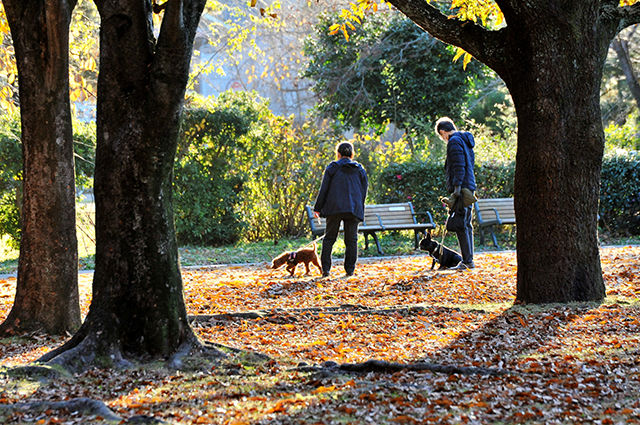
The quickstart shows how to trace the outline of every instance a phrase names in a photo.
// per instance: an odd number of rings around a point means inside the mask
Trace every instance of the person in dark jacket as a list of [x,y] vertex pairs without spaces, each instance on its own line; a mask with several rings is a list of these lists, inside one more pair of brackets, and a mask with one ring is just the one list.
[[323,241],[321,253],[321,263],[324,276],[329,276],[332,264],[332,249],[338,235],[341,223],[344,223],[345,258],[344,267],[347,276],[353,276],[358,256],[357,247],[358,224],[364,220],[364,209],[368,186],[368,178],[365,169],[357,162],[353,161],[354,153],[354,146],[348,142],[342,142],[336,146],[336,160],[331,162],[325,169],[320,189],[314,205],[314,217],[326,217],[325,237]]
[[[475,143],[472,133],[458,131],[451,118],[443,117],[436,122],[435,130],[439,137],[447,143],[447,152],[445,164],[446,184],[450,199],[461,197],[461,190],[465,188],[475,192],[476,186],[474,171],[475,161],[474,147]],[[473,261],[474,247],[472,220],[472,204],[464,208],[465,218],[465,225],[462,231],[456,232],[462,256],[462,262],[456,267],[461,269],[470,268],[476,268]]]

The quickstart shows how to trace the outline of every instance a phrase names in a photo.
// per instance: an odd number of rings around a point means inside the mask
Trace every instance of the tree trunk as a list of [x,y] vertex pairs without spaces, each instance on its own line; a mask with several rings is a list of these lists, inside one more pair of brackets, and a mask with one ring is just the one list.
[[518,145],[514,186],[514,199],[517,222],[517,300],[526,303],[539,303],[602,300],[605,294],[598,247],[597,221],[600,175],[604,145],[600,106],[600,82],[606,53],[599,38],[588,25],[577,29],[577,22],[556,15],[540,13],[534,20],[520,22],[528,36],[517,48],[514,58],[501,73],[512,95],[518,118]]
[[566,0],[562,2],[550,2],[546,0],[495,0],[505,17],[506,27],[490,31],[472,22],[449,18],[427,2],[419,0],[389,0],[392,4],[432,35],[448,43],[461,47],[497,72],[506,83],[514,100],[518,117],[518,144],[514,197],[517,226],[517,250],[518,264],[517,301],[527,303],[539,303],[602,300],[605,294],[598,249],[597,218],[600,175],[604,138],[599,104],[600,82],[609,43],[620,30],[640,21],[640,3],[621,8],[618,0]]
[[12,310],[0,329],[0,333],[7,334],[40,330],[53,334],[60,334],[77,330],[81,322],[78,291],[78,262],[75,207],[75,179],[72,130],[69,95],[68,46],[68,28],[75,1],[26,2],[21,0],[3,0],[13,39],[17,59],[22,130],[23,162],[23,194],[21,240],[16,296]]
[[175,353],[182,344],[193,346],[197,339],[188,324],[173,221],[172,194],[172,170],[178,139],[180,120],[194,37],[205,0],[168,0],[159,38],[156,43],[151,26],[151,1],[128,0],[119,2],[96,1],[101,18],[100,47],[100,70],[98,82],[97,143],[94,191],[96,203],[96,253],[93,298],[89,313],[81,329],[66,345],[44,357],[74,369],[82,369],[93,363],[108,365],[128,364],[124,354],[136,358],[166,358]]

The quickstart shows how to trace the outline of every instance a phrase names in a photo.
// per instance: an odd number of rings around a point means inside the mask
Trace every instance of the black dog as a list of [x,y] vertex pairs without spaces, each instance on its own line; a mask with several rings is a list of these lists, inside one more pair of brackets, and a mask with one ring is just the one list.
[[431,235],[427,233],[426,237],[419,242],[420,249],[428,252],[433,259],[431,270],[435,267],[436,260],[440,265],[439,269],[455,267],[462,261],[462,257],[454,251],[446,247],[431,239]]

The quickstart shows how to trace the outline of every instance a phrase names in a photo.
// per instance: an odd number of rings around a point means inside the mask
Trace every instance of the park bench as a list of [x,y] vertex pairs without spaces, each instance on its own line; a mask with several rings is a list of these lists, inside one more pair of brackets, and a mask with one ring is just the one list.
[[[365,205],[365,215],[364,220],[359,227],[359,232],[364,234],[365,240],[365,250],[368,249],[368,237],[371,235],[377,247],[378,253],[383,254],[377,234],[377,232],[399,230],[414,230],[414,241],[415,249],[419,249],[420,235],[425,236],[428,229],[434,229],[436,227],[430,212],[415,213],[411,202],[405,203],[401,203],[370,205]],[[319,236],[324,234],[326,223],[324,218],[317,219],[313,217],[313,210],[311,206],[306,206],[306,211],[311,230],[313,236]],[[424,216],[429,220],[424,222],[419,222],[416,216]]]
[[516,223],[513,198],[495,198],[493,199],[479,199],[475,204],[475,215],[478,223],[480,235],[480,243],[484,246],[484,229],[487,228],[491,235],[495,246],[498,247],[497,240],[493,228],[496,225],[515,225]]

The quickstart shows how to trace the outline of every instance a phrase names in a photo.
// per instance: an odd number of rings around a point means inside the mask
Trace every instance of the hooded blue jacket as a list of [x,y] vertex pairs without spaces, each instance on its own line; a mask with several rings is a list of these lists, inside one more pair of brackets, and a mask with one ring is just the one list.
[[447,145],[447,157],[445,163],[445,168],[447,191],[450,193],[454,192],[455,185],[475,191],[476,185],[474,172],[475,156],[473,149],[475,145],[475,142],[472,134],[468,132],[458,132],[452,134],[449,139]]
[[368,177],[362,165],[348,158],[343,158],[336,161],[332,161],[325,169],[320,190],[315,202],[314,211],[318,211],[322,217],[343,213],[351,213],[361,221],[364,221],[364,208],[368,185]]

